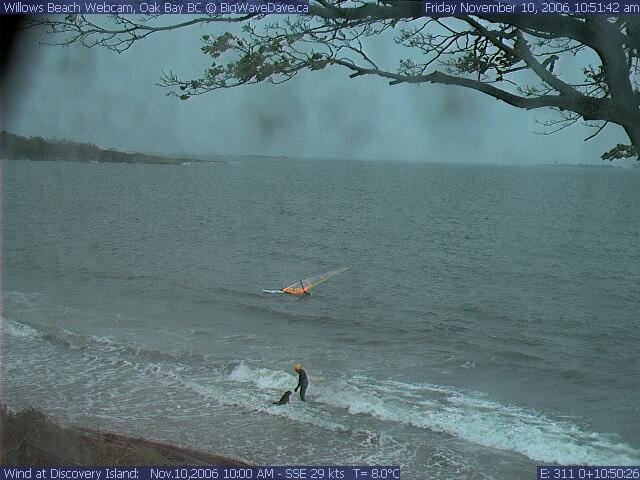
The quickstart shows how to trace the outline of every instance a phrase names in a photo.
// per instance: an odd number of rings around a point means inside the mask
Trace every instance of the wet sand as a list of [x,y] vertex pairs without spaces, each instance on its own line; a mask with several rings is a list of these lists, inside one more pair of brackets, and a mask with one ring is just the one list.
[[100,466],[123,465],[134,466],[169,465],[198,465],[247,466],[251,464],[242,460],[226,456],[222,456],[196,449],[182,447],[146,439],[131,437],[110,432],[74,427],[67,427],[56,424],[39,411],[30,409],[15,413],[2,406],[0,413],[2,436],[1,452],[3,465],[24,466]]

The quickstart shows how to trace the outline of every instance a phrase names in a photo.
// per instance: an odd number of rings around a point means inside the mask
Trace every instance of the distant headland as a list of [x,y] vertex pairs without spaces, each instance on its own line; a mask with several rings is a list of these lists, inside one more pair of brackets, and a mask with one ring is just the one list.
[[64,140],[50,140],[39,137],[33,137],[29,138],[2,131],[0,135],[0,158],[12,160],[55,161],[98,162],[117,163],[133,163],[179,165],[187,163],[203,162],[204,160],[188,158],[178,158],[138,153],[125,152],[109,149],[103,149],[95,145]]

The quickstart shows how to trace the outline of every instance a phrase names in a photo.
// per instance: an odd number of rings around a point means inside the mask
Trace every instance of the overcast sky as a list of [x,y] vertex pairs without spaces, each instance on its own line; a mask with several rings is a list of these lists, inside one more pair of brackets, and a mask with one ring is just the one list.
[[[305,73],[282,85],[265,84],[215,92],[183,101],[165,95],[167,91],[157,85],[162,71],[172,70],[183,77],[195,77],[208,66],[210,58],[200,52],[200,36],[211,32],[211,27],[196,27],[150,37],[121,55],[101,48],[89,49],[77,46],[63,48],[39,44],[45,37],[33,33],[26,35],[20,43],[18,62],[12,65],[13,73],[4,91],[3,129],[23,135],[75,140],[121,150],[187,155],[230,154],[284,155],[293,157],[410,160],[446,162],[516,164],[559,163],[601,163],[600,154],[626,138],[613,126],[590,143],[582,140],[593,132],[583,127],[569,129],[554,135],[535,135],[544,128],[534,121],[550,119],[550,111],[527,112],[515,109],[489,97],[460,88],[430,85],[390,85],[380,77],[349,79],[347,70],[339,68]],[[379,42],[373,48],[378,57],[392,61],[400,54],[390,42]]]

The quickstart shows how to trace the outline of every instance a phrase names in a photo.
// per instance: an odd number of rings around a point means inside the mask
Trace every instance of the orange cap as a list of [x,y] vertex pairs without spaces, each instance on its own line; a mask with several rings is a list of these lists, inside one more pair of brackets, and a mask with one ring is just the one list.
[[300,363],[296,363],[294,366],[294,370],[296,370],[296,371],[301,369],[301,365]]

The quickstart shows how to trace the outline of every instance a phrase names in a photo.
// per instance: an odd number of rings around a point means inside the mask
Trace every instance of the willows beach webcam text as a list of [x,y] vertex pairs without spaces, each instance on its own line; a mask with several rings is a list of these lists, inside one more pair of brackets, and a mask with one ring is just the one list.
[[308,0],[212,0],[205,2],[173,0],[160,2],[156,1],[147,2],[119,0],[87,1],[81,2],[66,0],[48,1],[26,0],[22,1],[2,2],[1,14],[149,14],[238,14],[242,15],[253,14],[307,14],[309,10]]

